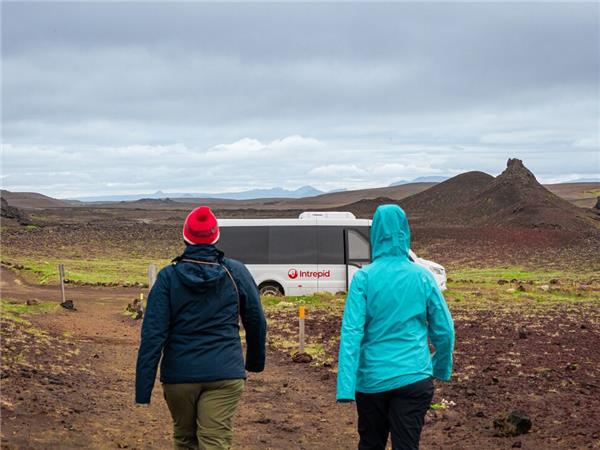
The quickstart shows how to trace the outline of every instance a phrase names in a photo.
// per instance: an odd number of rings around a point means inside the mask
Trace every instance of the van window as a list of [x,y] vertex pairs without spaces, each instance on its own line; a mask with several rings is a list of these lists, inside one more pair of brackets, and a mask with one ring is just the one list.
[[254,227],[252,226],[244,227],[220,227],[220,236],[217,247],[225,253],[225,256],[238,260],[246,264],[268,264],[269,260],[268,247],[269,249],[268,234],[268,228],[260,226]]
[[320,226],[318,229],[318,264],[344,264],[344,228],[336,226]]
[[365,236],[358,231],[353,229],[348,229],[348,257],[350,261],[366,261],[370,260],[370,245],[368,241]]
[[317,227],[313,226],[272,226],[267,228],[269,229],[269,264],[317,264]]

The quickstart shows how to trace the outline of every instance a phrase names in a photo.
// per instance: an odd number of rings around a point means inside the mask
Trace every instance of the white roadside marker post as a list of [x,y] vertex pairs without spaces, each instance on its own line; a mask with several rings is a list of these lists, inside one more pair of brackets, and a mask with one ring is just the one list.
[[[148,297],[146,298],[149,298],[149,294],[156,280],[157,276],[157,270],[155,265],[153,264],[149,264],[148,271]],[[143,302],[142,303],[142,310],[144,313],[145,309],[145,306]],[[140,298],[143,299],[143,297]]]
[[156,280],[157,274],[157,270],[155,265],[154,264],[150,264],[148,268],[148,285],[149,291],[151,290]]
[[58,268],[59,270],[60,281],[61,285],[62,303],[64,304],[66,301],[65,292],[64,281],[65,275],[64,268],[64,264],[59,264]]

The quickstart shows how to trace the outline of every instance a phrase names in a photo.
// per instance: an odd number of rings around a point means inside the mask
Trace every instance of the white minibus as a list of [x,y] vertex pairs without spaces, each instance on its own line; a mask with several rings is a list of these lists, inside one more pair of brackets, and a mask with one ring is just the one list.
[[[347,290],[353,276],[358,269],[370,262],[370,246],[369,235],[371,220],[357,218],[350,212],[305,212],[297,219],[219,219],[220,237],[217,246],[224,251],[226,256],[241,261],[247,266],[260,290],[261,295],[285,295],[290,296],[305,295],[324,291],[334,293]],[[410,250],[410,259],[431,271],[442,290],[446,288],[446,273],[441,265],[418,257]]]

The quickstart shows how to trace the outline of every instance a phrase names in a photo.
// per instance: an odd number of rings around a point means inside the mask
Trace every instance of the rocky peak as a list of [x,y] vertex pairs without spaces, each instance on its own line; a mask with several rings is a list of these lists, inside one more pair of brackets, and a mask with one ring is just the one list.
[[507,168],[512,169],[523,169],[525,168],[523,164],[522,160],[515,158],[509,158],[507,162]]
[[506,179],[512,182],[531,183],[538,183],[533,173],[526,168],[523,163],[521,159],[511,158],[507,162],[507,167],[497,178],[498,180],[502,180]]

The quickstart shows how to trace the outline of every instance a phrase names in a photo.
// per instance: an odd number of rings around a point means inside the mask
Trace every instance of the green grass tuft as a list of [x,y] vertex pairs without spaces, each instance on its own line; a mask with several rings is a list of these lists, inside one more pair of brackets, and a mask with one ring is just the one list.
[[[4,298],[0,300],[0,319],[27,326],[31,326],[31,322],[24,318],[23,315],[28,315],[43,312],[49,312],[54,311],[60,306],[56,303],[41,303],[33,305],[28,305],[25,303],[19,303],[14,300]],[[35,330],[32,327],[31,330]]]
[[149,264],[154,263],[159,269],[169,263],[167,259],[159,262],[142,259],[128,259],[117,258],[113,259],[71,259],[38,261],[30,259],[19,259],[11,262],[24,266],[22,272],[25,277],[31,281],[41,284],[60,284],[58,266],[61,262],[65,267],[65,278],[70,281],[85,284],[101,284],[105,283],[128,284],[133,285],[137,283],[144,284],[148,282],[147,273]]
[[337,304],[345,300],[345,296],[337,295],[327,292],[318,292],[311,295],[295,296],[266,296],[262,297],[262,302],[265,307],[282,306],[298,306],[303,305],[307,306],[324,307],[330,306],[333,304]]
[[492,268],[475,269],[470,268],[451,271],[448,276],[455,281],[448,283],[460,282],[460,280],[471,280],[475,283],[497,283],[498,279],[509,280],[515,279],[525,281],[537,281],[541,283],[546,283],[553,279],[583,280],[592,278],[595,276],[594,272],[571,272],[561,271],[529,270],[519,267],[496,267]]
[[447,409],[448,407],[447,405],[440,403],[432,403],[430,407],[430,409],[434,410]]
[[6,299],[0,299],[0,310],[3,312],[7,312],[15,314],[29,314],[43,312],[50,312],[55,310],[59,307],[58,303],[54,303],[46,302],[40,303],[33,305],[28,305],[25,303],[18,303],[12,300]]

